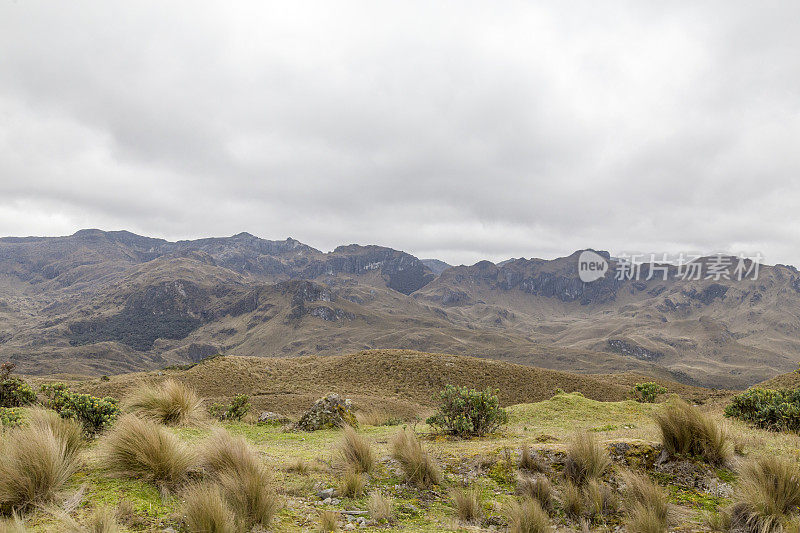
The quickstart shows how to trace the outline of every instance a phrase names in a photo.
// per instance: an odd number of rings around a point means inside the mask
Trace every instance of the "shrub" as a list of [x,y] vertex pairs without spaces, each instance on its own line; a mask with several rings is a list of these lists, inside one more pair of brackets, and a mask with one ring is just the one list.
[[48,427],[33,425],[29,427],[10,430],[0,443],[0,504],[18,508],[47,502],[77,469],[78,463],[75,456],[68,453],[66,443]]
[[249,402],[249,396],[245,394],[240,394],[235,396],[231,402],[227,406],[220,403],[214,403],[209,409],[210,414],[215,418],[221,421],[227,420],[232,421],[241,421],[250,410],[251,406]]
[[598,444],[592,434],[585,432],[581,432],[576,434],[567,449],[563,472],[565,477],[577,485],[582,485],[591,479],[601,477],[610,465],[611,460],[606,450]]
[[110,397],[100,398],[84,394],[72,393],[67,386],[62,383],[42,385],[41,391],[45,399],[42,403],[46,407],[54,411],[64,418],[70,418],[78,420],[83,426],[84,431],[88,434],[93,435],[98,433],[111,426],[119,415],[120,410],[115,399]]
[[623,504],[626,511],[626,523],[629,531],[633,531],[638,533],[663,532],[667,530],[669,515],[669,508],[667,496],[663,489],[646,476],[627,471],[621,474],[623,498]]
[[10,428],[19,427],[22,423],[23,420],[22,416],[22,412],[20,408],[12,408],[0,407],[0,424],[4,428]]
[[194,532],[225,533],[239,533],[240,529],[237,524],[235,514],[224,497],[222,489],[217,484],[201,483],[187,489],[183,495],[183,504],[181,508],[188,530]]
[[800,389],[788,390],[776,390],[756,388],[752,388],[733,397],[730,404],[725,408],[725,416],[738,419],[753,424],[759,428],[777,431],[800,431]]
[[339,494],[344,497],[353,498],[360,498],[364,493],[366,482],[364,475],[354,471],[346,471],[342,477],[339,484]]
[[712,464],[718,465],[726,462],[731,457],[732,447],[725,429],[721,426],[709,415],[703,413],[696,408],[679,399],[671,401],[663,408],[653,415],[660,430],[665,451],[671,455],[683,455],[700,457]]
[[637,383],[632,389],[632,394],[637,401],[645,403],[654,403],[659,395],[667,392],[666,388],[653,382]]
[[271,490],[269,472],[261,461],[256,450],[242,437],[234,437],[224,430],[216,430],[201,446],[200,455],[201,465],[220,486],[230,505],[243,520],[248,527],[257,524],[266,527],[280,508],[280,503],[276,494]]
[[183,426],[201,424],[206,420],[206,414],[202,407],[202,401],[193,389],[171,378],[158,385],[142,384],[123,400],[123,408],[142,418],[149,419],[168,426]]
[[22,378],[11,375],[16,366],[15,364],[8,362],[0,365],[0,407],[4,407],[8,408],[19,407],[32,403],[36,400],[36,395],[32,388]]
[[448,384],[439,394],[440,405],[438,412],[427,420],[428,424],[440,428],[446,432],[463,437],[468,436],[479,436],[494,432],[502,425],[508,422],[508,413],[500,407],[498,399],[495,392],[488,388],[484,391],[478,391],[464,387],[455,387]]
[[357,472],[369,473],[373,470],[375,460],[371,444],[367,439],[357,433],[355,429],[350,426],[345,426],[343,430],[343,436],[339,444],[339,452],[347,466]]
[[464,522],[474,522],[478,520],[482,517],[483,512],[480,501],[480,494],[478,490],[473,488],[462,489],[454,489],[451,496],[454,508],[459,519]]
[[194,461],[194,456],[180,440],[166,428],[150,420],[145,420],[132,415],[124,415],[101,443],[101,457],[104,465],[112,472],[125,477],[138,478],[163,484],[170,485],[183,481]]
[[550,471],[550,469],[546,462],[534,450],[533,452],[529,446],[524,446],[521,451],[519,465],[519,469],[532,473],[546,473]]
[[75,458],[84,444],[83,433],[81,426],[77,421],[61,418],[55,411],[37,408],[30,411],[29,418],[30,426],[45,428],[50,429],[57,438],[64,443],[66,457]]
[[521,476],[518,481],[516,491],[518,495],[538,501],[542,508],[550,513],[553,510],[555,497],[552,485],[546,476],[541,476],[532,477],[528,476]]
[[392,457],[399,462],[405,476],[406,480],[422,488],[441,483],[441,471],[424,449],[416,435],[411,431],[404,429],[394,435],[390,443]]
[[387,522],[391,520],[393,516],[393,500],[391,497],[385,496],[379,491],[373,491],[369,496],[367,507],[371,518],[378,522]]
[[800,504],[800,465],[792,460],[778,457],[773,455],[757,459],[744,465],[741,471],[736,494],[736,503],[733,508],[732,517],[733,525],[739,529],[764,533],[782,530],[785,524],[797,515]]
[[510,533],[550,533],[552,530],[547,513],[542,508],[538,502],[530,499],[525,499],[521,502],[512,504],[509,509],[508,513],[509,529]]

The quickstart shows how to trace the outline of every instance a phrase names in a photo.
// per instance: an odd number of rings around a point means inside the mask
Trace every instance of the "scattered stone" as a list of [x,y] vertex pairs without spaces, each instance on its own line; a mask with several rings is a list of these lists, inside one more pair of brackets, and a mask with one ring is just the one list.
[[298,428],[305,431],[314,431],[322,429],[340,428],[347,424],[357,428],[357,422],[349,399],[343,399],[337,394],[331,393],[326,396],[316,401],[312,407],[305,413],[297,424]]
[[324,500],[329,499],[333,497],[335,493],[335,489],[333,488],[325,488],[327,489],[322,489],[317,492],[317,496],[322,500]]
[[289,418],[281,414],[269,411],[263,411],[259,416],[258,420],[258,424],[275,425],[281,425],[286,424],[290,422]]

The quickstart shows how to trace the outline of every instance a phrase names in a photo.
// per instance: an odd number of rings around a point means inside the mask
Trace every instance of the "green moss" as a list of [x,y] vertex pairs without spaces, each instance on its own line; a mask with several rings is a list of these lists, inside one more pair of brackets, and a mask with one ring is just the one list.
[[670,500],[671,502],[679,505],[691,507],[702,511],[717,512],[728,503],[727,499],[713,496],[697,491],[672,485],[669,486]]

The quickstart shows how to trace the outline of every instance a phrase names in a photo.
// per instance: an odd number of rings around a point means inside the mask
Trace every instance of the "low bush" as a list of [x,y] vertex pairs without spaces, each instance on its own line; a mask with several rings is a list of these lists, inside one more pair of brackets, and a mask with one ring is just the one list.
[[247,414],[250,410],[251,406],[249,402],[249,396],[245,394],[240,394],[235,396],[231,402],[227,405],[219,403],[214,403],[209,409],[210,414],[215,418],[221,421],[241,421]]
[[343,435],[339,445],[339,452],[347,467],[357,472],[369,473],[373,470],[375,461],[374,455],[371,444],[366,438],[356,432],[356,430],[350,426],[343,427]]
[[100,398],[84,394],[72,393],[67,386],[62,383],[46,384],[41,387],[41,392],[44,397],[42,404],[46,407],[54,411],[64,418],[75,419],[81,423],[85,432],[90,435],[94,435],[110,427],[121,413],[116,399],[108,397]]
[[638,383],[632,388],[631,393],[637,401],[645,403],[654,403],[658,396],[667,392],[666,388],[653,382],[646,382],[644,383]]
[[120,418],[101,444],[100,453],[102,464],[110,471],[120,476],[143,479],[165,485],[173,485],[184,480],[195,459],[190,450],[171,432],[167,428],[152,421],[139,418],[134,415],[126,415]]
[[441,483],[442,476],[439,468],[423,447],[416,435],[408,429],[401,429],[391,440],[390,445],[392,457],[399,462],[407,481],[419,487],[424,488]]
[[19,427],[22,423],[23,419],[22,415],[22,411],[20,408],[0,407],[0,425],[4,428],[10,428]]
[[576,485],[580,486],[592,479],[601,477],[612,463],[607,451],[599,445],[592,434],[585,432],[579,432],[574,437],[567,449],[563,472],[565,477]]
[[36,400],[36,395],[33,389],[21,378],[17,376],[13,376],[12,373],[16,366],[12,363],[8,362],[0,365],[0,407],[9,408],[20,407],[32,403]]
[[513,503],[510,507],[508,511],[509,533],[550,533],[552,530],[548,516],[537,501],[529,499],[524,499],[519,503]]
[[143,384],[126,396],[123,401],[123,409],[142,418],[149,419],[168,426],[187,426],[205,423],[207,417],[202,405],[202,401],[195,390],[175,380],[169,379],[159,385]]
[[500,407],[496,392],[488,388],[483,391],[448,385],[439,394],[438,399],[440,403],[438,412],[427,420],[427,423],[448,433],[463,437],[485,435],[493,432],[508,421],[508,413]]
[[797,518],[800,511],[800,465],[794,460],[773,456],[766,456],[747,463],[742,467],[735,496],[736,502],[732,511],[732,523],[735,528],[753,532],[766,533],[781,531],[792,520]]
[[671,455],[679,455],[699,457],[714,465],[719,465],[728,461],[732,453],[732,445],[728,437],[726,429],[715,421],[710,415],[704,413],[680,399],[673,399],[660,410],[655,413],[654,417],[661,433],[662,441],[665,451]]
[[757,388],[752,388],[733,397],[730,404],[725,408],[725,417],[734,418],[753,424],[759,428],[777,431],[800,431],[800,389],[783,389],[777,390]]

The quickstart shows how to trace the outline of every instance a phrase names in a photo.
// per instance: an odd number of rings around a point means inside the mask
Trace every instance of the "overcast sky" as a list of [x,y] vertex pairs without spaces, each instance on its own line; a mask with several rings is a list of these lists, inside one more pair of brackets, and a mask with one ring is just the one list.
[[767,263],[800,263],[800,2],[648,2],[642,1],[454,2],[222,2],[0,1],[0,235],[64,235],[81,228],[122,229],[171,239],[230,235],[244,230],[268,239],[295,238],[325,251],[345,243],[380,244],[455,263],[514,257],[556,257],[586,246],[613,251],[763,252]]

